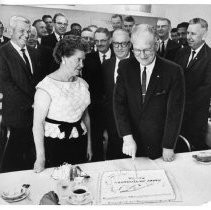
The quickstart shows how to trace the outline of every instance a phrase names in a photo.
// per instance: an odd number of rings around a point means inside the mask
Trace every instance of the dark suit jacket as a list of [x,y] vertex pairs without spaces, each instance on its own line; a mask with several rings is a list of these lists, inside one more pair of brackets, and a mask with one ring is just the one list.
[[183,48],[179,51],[175,60],[179,64],[183,67],[184,71],[185,78],[186,98],[186,102],[184,115],[183,126],[192,131],[192,132],[205,133],[206,132],[209,107],[211,95],[211,49],[206,43],[204,45],[197,55],[195,59],[193,64],[187,68],[186,68],[191,51],[190,47]]
[[181,122],[183,114],[184,102],[184,78],[181,67],[170,61],[157,57],[155,65],[150,80],[145,98],[145,101],[142,105],[142,96],[140,76],[140,64],[135,58],[127,59],[122,61],[119,66],[119,74],[117,78],[117,81],[114,92],[114,110],[117,126],[120,136],[132,135],[137,144],[137,156],[147,156],[153,159],[162,156],[162,148],[173,149],[180,131]]
[[3,36],[4,40],[4,41],[0,43],[0,47],[6,43],[10,40],[8,37]]
[[40,75],[39,81],[40,81],[47,75],[51,73],[59,68],[59,64],[56,63],[53,57],[53,53],[52,50],[47,47],[42,45],[38,45],[36,49],[36,50],[38,54],[39,59],[39,63],[40,69],[39,67],[40,72],[39,77]]
[[[175,57],[177,53],[180,48],[180,45],[173,41],[174,40],[169,39],[167,43],[166,50],[165,48],[165,53],[163,57],[169,60],[174,61]],[[157,54],[160,55],[160,51],[158,51]]]
[[33,77],[27,70],[25,63],[21,57],[18,53],[14,48],[10,42],[1,47],[0,54],[0,81],[2,85],[3,91],[3,115],[4,123],[8,126],[19,127],[23,127],[32,125],[33,113],[32,105],[33,103],[36,82],[37,72],[38,66],[37,55],[34,49],[27,47],[32,62],[33,70]]
[[[97,50],[96,52],[94,52],[87,54],[85,59],[84,62],[84,66],[82,70],[82,76],[86,81],[89,85],[89,89],[91,97],[91,107],[93,107],[98,104],[100,103],[101,105],[102,101],[104,87],[103,86],[102,69],[102,65],[100,60],[99,53]],[[111,50],[111,57],[115,55],[114,54]]]
[[55,46],[58,41],[56,37],[55,33],[52,33],[52,34],[45,36],[42,37],[41,41],[41,45],[47,46],[48,47],[53,50]]

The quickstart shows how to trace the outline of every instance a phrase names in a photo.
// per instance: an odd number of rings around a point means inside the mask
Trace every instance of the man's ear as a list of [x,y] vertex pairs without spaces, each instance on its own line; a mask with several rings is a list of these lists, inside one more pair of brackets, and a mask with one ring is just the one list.
[[13,34],[13,28],[9,27],[8,31],[10,36],[10,38]]
[[208,34],[208,32],[206,30],[203,34],[202,39],[204,42]]

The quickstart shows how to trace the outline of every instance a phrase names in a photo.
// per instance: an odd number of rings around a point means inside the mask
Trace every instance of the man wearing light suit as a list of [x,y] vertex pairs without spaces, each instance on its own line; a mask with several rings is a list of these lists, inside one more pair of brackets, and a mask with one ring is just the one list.
[[3,114],[3,121],[6,127],[10,128],[10,135],[3,162],[3,171],[7,171],[24,170],[33,168],[34,156],[33,157],[35,151],[32,132],[33,110],[33,102],[35,89],[38,73],[38,64],[37,55],[33,48],[26,47],[26,42],[29,36],[30,30],[30,21],[24,17],[14,16],[10,20],[10,29],[11,41],[2,46],[0,52],[0,83],[2,84],[3,94],[3,100],[2,104]]
[[124,157],[121,151],[122,145],[122,138],[119,137],[118,134],[115,122],[113,110],[113,93],[116,80],[118,73],[118,66],[120,61],[127,58],[131,57],[133,55],[130,51],[131,45],[129,32],[124,29],[117,29],[113,32],[112,41],[113,48],[115,55],[109,59],[104,61],[102,65],[102,69],[104,86],[104,104],[103,102],[105,113],[105,117],[106,121],[105,121],[107,133],[108,133],[108,141],[106,159],[117,159],[122,158]]
[[156,53],[158,46],[156,34],[154,27],[146,24],[140,24],[133,29],[132,34],[131,41],[133,45],[134,58],[127,59],[120,62],[119,67],[117,80],[114,92],[114,109],[115,117],[119,134],[123,139],[123,146],[122,150],[124,154],[129,155],[133,158],[136,156],[145,156],[154,159],[162,156],[165,162],[174,160],[174,150],[180,130],[184,106],[184,98],[185,94],[184,89],[184,77],[180,66],[165,59],[160,58]]
[[209,108],[211,95],[211,48],[205,43],[205,39],[207,35],[208,25],[206,21],[200,18],[195,18],[189,21],[189,25],[187,31],[187,39],[189,47],[185,47],[180,50],[177,55],[175,61],[183,67],[185,78],[186,97],[184,114],[181,133],[188,139],[193,150],[200,150],[209,149],[205,142],[205,138],[207,130],[209,112]]

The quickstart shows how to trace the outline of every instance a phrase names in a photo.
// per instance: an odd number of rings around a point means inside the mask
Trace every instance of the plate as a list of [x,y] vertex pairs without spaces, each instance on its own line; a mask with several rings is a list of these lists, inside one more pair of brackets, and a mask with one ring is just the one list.
[[74,200],[70,197],[68,197],[66,201],[69,203],[73,205],[83,205],[92,204],[93,203],[93,199],[92,196],[88,196],[85,200],[78,202],[80,201],[76,201]]
[[8,190],[7,192],[3,192],[2,195],[1,195],[4,200],[10,203],[15,202],[21,201],[22,200],[26,198],[29,194],[29,190],[25,188],[24,187],[22,192],[21,190],[19,194],[15,192],[13,195],[9,194],[11,195],[6,195],[8,194]]
[[198,154],[194,155],[191,156],[198,162],[204,164],[211,164],[211,152],[199,152]]

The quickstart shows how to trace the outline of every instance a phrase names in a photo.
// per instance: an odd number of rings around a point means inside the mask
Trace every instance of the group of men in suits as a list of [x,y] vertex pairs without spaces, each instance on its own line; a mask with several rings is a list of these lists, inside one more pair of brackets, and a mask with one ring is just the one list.
[[[209,70],[211,63],[211,49],[206,45],[205,40],[208,28],[207,22],[200,18],[191,19],[187,31],[187,46],[182,47],[170,39],[171,21],[165,18],[159,18],[156,25],[156,31],[152,26],[145,24],[134,26],[133,20],[128,28],[123,28],[123,20],[118,16],[112,16],[117,23],[121,19],[121,24],[111,33],[105,28],[98,28],[91,34],[96,50],[92,49],[86,56],[81,76],[88,82],[92,102],[89,107],[89,111],[91,120],[92,136],[93,161],[104,160],[104,140],[106,135],[108,141],[106,159],[114,159],[132,156],[146,156],[154,159],[162,156],[165,161],[171,161],[175,158],[174,151],[179,134],[185,136],[189,141],[193,150],[200,150],[208,148],[205,142],[209,105],[211,93],[211,74]],[[33,166],[34,156],[34,149],[32,131],[33,109],[33,98],[36,84],[44,75],[45,69],[56,70],[57,64],[53,61],[52,52],[57,42],[65,36],[68,20],[63,14],[58,13],[52,18],[43,16],[43,21],[49,21],[49,29],[52,24],[54,30],[48,30],[49,35],[41,37],[41,44],[30,45],[30,40],[37,40],[37,34],[30,33],[30,21],[24,17],[13,16],[10,21],[10,27],[11,41],[2,46],[0,52],[0,82],[3,87],[3,116],[5,125],[10,128],[10,137],[5,158],[4,171],[29,169]],[[50,58],[47,65],[42,58]]]

